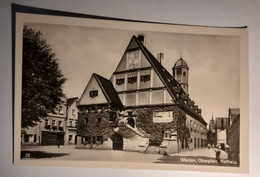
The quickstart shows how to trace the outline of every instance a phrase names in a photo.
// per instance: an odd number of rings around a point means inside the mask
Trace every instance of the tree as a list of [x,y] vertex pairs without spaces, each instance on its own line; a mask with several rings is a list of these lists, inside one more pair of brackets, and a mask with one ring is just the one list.
[[61,72],[55,55],[49,45],[47,44],[46,40],[42,38],[42,33],[26,26],[25,26],[23,30],[23,48],[22,83],[22,127],[26,128],[35,126],[42,118],[46,117],[49,113],[54,112],[57,105],[61,103],[61,97],[64,96],[62,89],[63,84],[65,83],[66,79]]

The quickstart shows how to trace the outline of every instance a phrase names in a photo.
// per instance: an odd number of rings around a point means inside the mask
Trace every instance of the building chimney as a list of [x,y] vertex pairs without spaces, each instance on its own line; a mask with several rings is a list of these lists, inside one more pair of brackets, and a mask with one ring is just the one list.
[[157,54],[157,59],[159,62],[160,64],[162,61],[163,58],[164,60],[164,53],[161,53],[161,52]]
[[143,34],[138,34],[138,36],[137,37],[140,42],[145,46],[145,35]]

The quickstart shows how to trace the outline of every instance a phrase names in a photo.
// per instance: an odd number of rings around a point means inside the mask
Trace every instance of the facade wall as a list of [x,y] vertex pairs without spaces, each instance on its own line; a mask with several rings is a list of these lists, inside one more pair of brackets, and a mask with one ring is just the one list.
[[123,81],[124,82],[114,84],[115,89],[118,91],[124,91],[125,89],[125,87],[126,83],[125,85],[126,81],[127,83],[126,76],[123,72],[123,74],[119,74],[115,75],[115,79],[114,77],[115,80],[122,79]]
[[[59,143],[62,144],[63,146],[65,139],[64,140],[65,129],[65,125],[66,121],[65,117],[59,117],[61,116],[54,117],[52,113],[52,116],[49,116],[40,120],[43,120],[37,124],[39,125],[32,127],[28,129],[23,129],[27,133],[23,134],[22,135],[22,139],[21,141],[22,145],[48,145],[48,144],[45,140],[47,139],[43,139],[43,133],[46,138],[46,134],[49,134],[55,136],[52,138],[58,138],[58,135],[63,137],[63,139],[58,142],[58,139],[56,139],[56,143],[54,142],[55,140],[53,139],[50,145],[55,145]],[[33,142],[32,143],[32,138],[29,139],[29,143],[28,141],[27,143],[26,136],[36,136]]]
[[77,106],[78,100],[77,100],[73,102],[73,104],[68,107],[68,111],[67,115],[66,126],[65,143],[65,145],[73,145],[77,144],[77,127],[78,115],[78,111]]
[[40,145],[41,143],[41,135],[40,126],[41,128],[40,124],[41,124],[40,122],[37,126],[29,128],[29,129],[24,128],[22,129],[21,140],[21,145]]
[[204,125],[200,122],[188,115],[187,114],[186,124],[190,131],[191,138],[190,142],[190,148],[195,149],[193,148],[198,148],[205,147],[207,144],[207,130],[205,125]]
[[118,72],[126,70],[126,55],[127,57],[126,53],[124,53],[120,62],[118,66],[117,67],[116,71],[118,71]]
[[[80,104],[94,104],[103,103],[107,103],[107,102],[106,98],[98,84],[96,79],[92,76],[89,83],[84,92],[80,100]],[[92,91],[97,91],[98,95],[93,97],[90,96],[90,92]]]
[[226,129],[222,130],[221,129],[217,129],[216,131],[217,135],[217,144],[225,144],[226,146],[227,142],[226,139],[227,141],[227,135],[226,137],[227,132]]
[[141,65],[139,66],[144,67],[150,67],[151,65],[142,52],[140,50],[141,54]]
[[228,125],[228,118],[224,117],[217,117],[216,119],[216,123],[215,127],[218,129],[227,129]]
[[144,91],[146,92],[138,92],[138,95],[139,99],[138,97],[139,103],[138,101],[139,105],[149,105],[150,99],[150,92],[148,91]]

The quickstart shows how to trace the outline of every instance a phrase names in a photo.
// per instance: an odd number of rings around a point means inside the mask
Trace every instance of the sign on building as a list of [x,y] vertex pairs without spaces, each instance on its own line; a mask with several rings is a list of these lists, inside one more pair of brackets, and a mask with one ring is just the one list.
[[173,112],[171,111],[154,111],[153,114],[153,122],[155,123],[159,123],[172,122],[173,120]]

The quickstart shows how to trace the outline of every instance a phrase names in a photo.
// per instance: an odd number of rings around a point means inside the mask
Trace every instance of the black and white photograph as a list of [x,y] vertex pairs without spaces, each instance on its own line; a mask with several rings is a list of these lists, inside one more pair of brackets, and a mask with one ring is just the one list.
[[222,28],[137,22],[132,22],[121,20],[95,19],[28,14],[17,14],[15,53],[15,115],[14,119],[15,135],[15,163],[30,165],[68,162],[75,163],[91,162],[95,163],[98,169],[100,162],[111,165],[120,163],[125,169],[128,163],[139,168],[149,169],[145,166],[157,169],[239,172],[248,166],[248,105],[240,101],[248,99],[247,87],[248,82],[243,73],[247,72],[247,28]]

